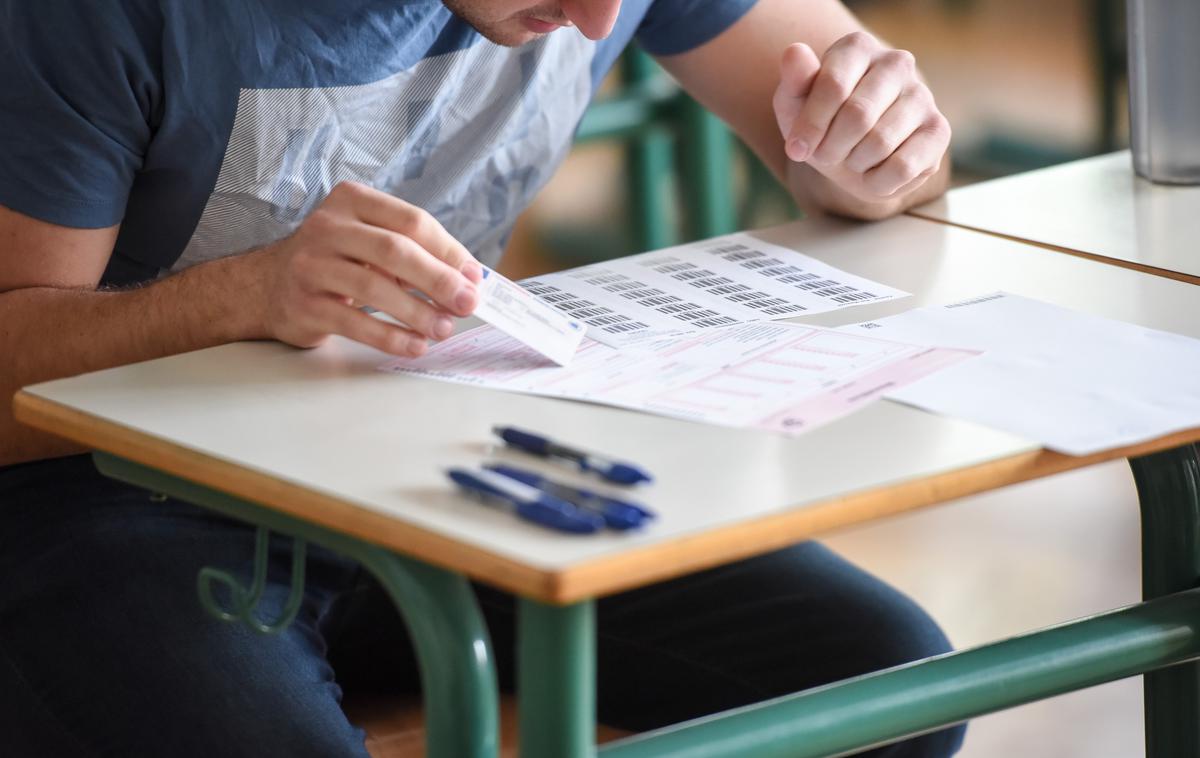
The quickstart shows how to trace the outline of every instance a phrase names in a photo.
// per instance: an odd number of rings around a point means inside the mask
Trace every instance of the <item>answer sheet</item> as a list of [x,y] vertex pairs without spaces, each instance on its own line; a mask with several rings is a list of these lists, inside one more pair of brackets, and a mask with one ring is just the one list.
[[889,391],[975,354],[969,351],[932,348],[794,324],[759,321],[657,338],[641,345],[618,350],[586,339],[569,368],[556,367],[518,342],[489,326],[480,327],[437,344],[419,359],[397,359],[381,366],[381,370],[503,390],[588,401],[720,425],[758,428],[796,435],[842,416]]
[[889,391],[886,397],[934,412],[972,421],[1034,440],[1053,450],[1079,456],[1145,441],[1200,425],[1200,340],[1085,314],[1013,294],[995,293],[947,305],[919,308],[885,319],[842,328],[847,333],[902,341],[932,343],[986,351],[980,358],[952,367],[910,386]]
[[523,280],[519,284],[590,328],[587,336],[612,346],[632,345],[656,336],[683,331],[720,327],[747,321],[771,320],[818,313],[855,305],[896,299],[910,294],[849,273],[792,250],[758,240],[748,234],[733,234]]

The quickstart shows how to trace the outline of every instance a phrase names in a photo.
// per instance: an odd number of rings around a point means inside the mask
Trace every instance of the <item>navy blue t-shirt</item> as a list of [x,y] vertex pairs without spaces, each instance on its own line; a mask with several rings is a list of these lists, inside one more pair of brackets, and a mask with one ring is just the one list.
[[51,223],[86,229],[122,224],[106,281],[135,280],[262,245],[288,235],[340,180],[359,180],[425,208],[482,260],[495,263],[515,219],[565,155],[582,114],[600,79],[634,36],[652,54],[677,54],[708,41],[741,17],[755,0],[627,0],[610,37],[593,43],[573,29],[562,29],[516,49],[493,44],[433,0],[0,0],[0,205]]

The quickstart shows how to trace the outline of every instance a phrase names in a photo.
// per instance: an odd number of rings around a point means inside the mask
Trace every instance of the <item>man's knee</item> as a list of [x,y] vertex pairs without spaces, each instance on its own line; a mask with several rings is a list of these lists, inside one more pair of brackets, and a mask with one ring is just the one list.
[[796,547],[763,557],[759,573],[771,572],[775,575],[773,592],[793,599],[791,611],[798,616],[808,639],[824,639],[845,650],[845,662],[858,673],[886,668],[948,652],[953,648],[945,634],[931,616],[908,596],[817,543],[805,543]]
[[[338,704],[338,691],[314,628],[319,609],[307,603],[293,626],[278,636],[261,636],[245,627],[219,622],[203,614],[193,593],[196,571],[204,564],[232,565],[252,554],[252,533],[147,500],[143,493],[121,491],[77,511],[75,520],[51,520],[28,508],[27,525],[39,539],[8,543],[0,602],[0,691],[5,705],[28,717],[0,722],[7,744],[55,745],[60,736],[74,745],[53,754],[93,754],[199,756],[225,755],[366,756],[361,734],[348,723]],[[289,587],[272,579],[261,602],[264,617],[276,617],[285,603]]]
[[953,649],[946,635],[933,618],[910,598],[896,590],[886,587],[871,598],[871,608],[864,609],[864,621],[875,625],[878,632],[874,637],[873,647],[878,658],[878,668],[886,668],[943,654]]

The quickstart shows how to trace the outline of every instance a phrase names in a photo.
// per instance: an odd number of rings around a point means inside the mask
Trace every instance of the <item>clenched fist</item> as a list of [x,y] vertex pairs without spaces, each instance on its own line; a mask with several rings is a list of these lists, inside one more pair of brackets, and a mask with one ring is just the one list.
[[774,95],[773,106],[789,160],[807,164],[847,194],[870,204],[909,192],[937,172],[948,149],[951,133],[947,119],[939,112],[931,92],[918,75],[911,52],[886,48],[865,32],[855,32],[838,39],[820,59],[807,44],[799,43],[787,47],[782,58],[780,83]]

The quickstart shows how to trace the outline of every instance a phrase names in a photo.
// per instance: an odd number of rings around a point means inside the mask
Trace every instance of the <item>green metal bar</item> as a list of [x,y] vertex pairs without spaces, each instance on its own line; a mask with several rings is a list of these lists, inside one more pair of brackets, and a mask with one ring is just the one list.
[[956,652],[716,715],[603,746],[600,758],[785,758],[812,758],[843,755],[930,731],[998,710],[1200,657],[1200,589],[1188,591],[966,651]]
[[[270,530],[259,526],[256,530],[253,577],[250,589],[244,589],[230,572],[210,567],[202,567],[197,576],[197,591],[202,607],[213,617],[226,622],[237,622],[247,618],[250,611],[258,604],[265,589],[268,570]],[[224,585],[230,596],[231,610],[225,610],[217,600],[213,588],[217,584]]]
[[461,576],[397,555],[380,547],[364,545],[350,555],[360,561],[380,581],[403,616],[417,653],[424,698],[427,755],[442,758],[494,758],[499,748],[498,685],[488,633],[469,583]]
[[397,607],[408,628],[419,663],[426,706],[427,754],[432,758],[494,758],[498,749],[498,686],[489,637],[473,591],[465,577],[393,553],[385,549],[271,509],[103,452],[93,454],[98,469],[105,475],[283,533],[306,539],[360,562],[379,579]]
[[595,705],[596,661],[594,603],[587,601],[567,606],[553,606],[526,599],[520,599],[518,609],[517,646],[519,715],[520,723],[520,754],[522,758],[582,758],[595,755]]
[[[641,130],[630,139],[626,151],[627,191],[627,215],[631,220],[633,249],[638,251],[663,248],[676,243],[674,204],[671,200],[670,192],[674,177],[673,135],[665,125]],[[640,49],[632,49],[622,57],[621,73],[624,91],[644,91],[662,83],[666,78],[655,62]],[[674,90],[670,101],[659,101],[658,107],[682,96],[673,85],[666,91]]]
[[[1149,599],[1191,588],[1200,585],[1200,458],[1196,444],[1129,460],[1141,502],[1143,571],[1143,597]],[[1147,758],[1195,758],[1200,755],[1200,663],[1189,663],[1146,675],[1144,679],[1145,732]]]
[[677,243],[676,216],[670,193],[674,172],[673,139],[668,131],[661,129],[648,132],[634,141],[627,152],[628,198],[628,213],[632,221],[632,241],[634,251],[661,249]]
[[[277,634],[287,628],[295,618],[302,604],[305,580],[306,542],[301,539],[294,540],[289,595],[277,619],[271,622],[263,622],[257,616],[255,611],[264,593],[267,580],[270,549],[270,530],[260,526],[256,531],[253,579],[249,589],[244,589],[230,572],[212,567],[203,567],[197,574],[197,591],[201,605],[210,615],[222,621],[243,623],[255,631],[268,635]],[[213,588],[215,584],[224,585],[229,593],[232,610],[226,610],[216,600]]]
[[626,139],[637,136],[646,130],[661,127],[665,124],[676,103],[681,96],[679,90],[668,80],[658,78],[626,86],[620,93],[597,101],[590,106],[584,116],[577,131],[575,141],[581,143],[611,139]]
[[304,598],[305,577],[307,544],[305,540],[296,537],[293,542],[292,554],[291,581],[288,598],[278,619],[270,624],[264,624],[255,620],[251,627],[257,631],[264,634],[277,634],[287,628],[296,617],[302,605]]
[[688,233],[691,239],[706,238],[736,231],[737,224],[732,175],[733,143],[729,131],[719,119],[693,100],[688,98],[680,103],[682,114],[681,154],[680,167],[684,178],[682,189]]

